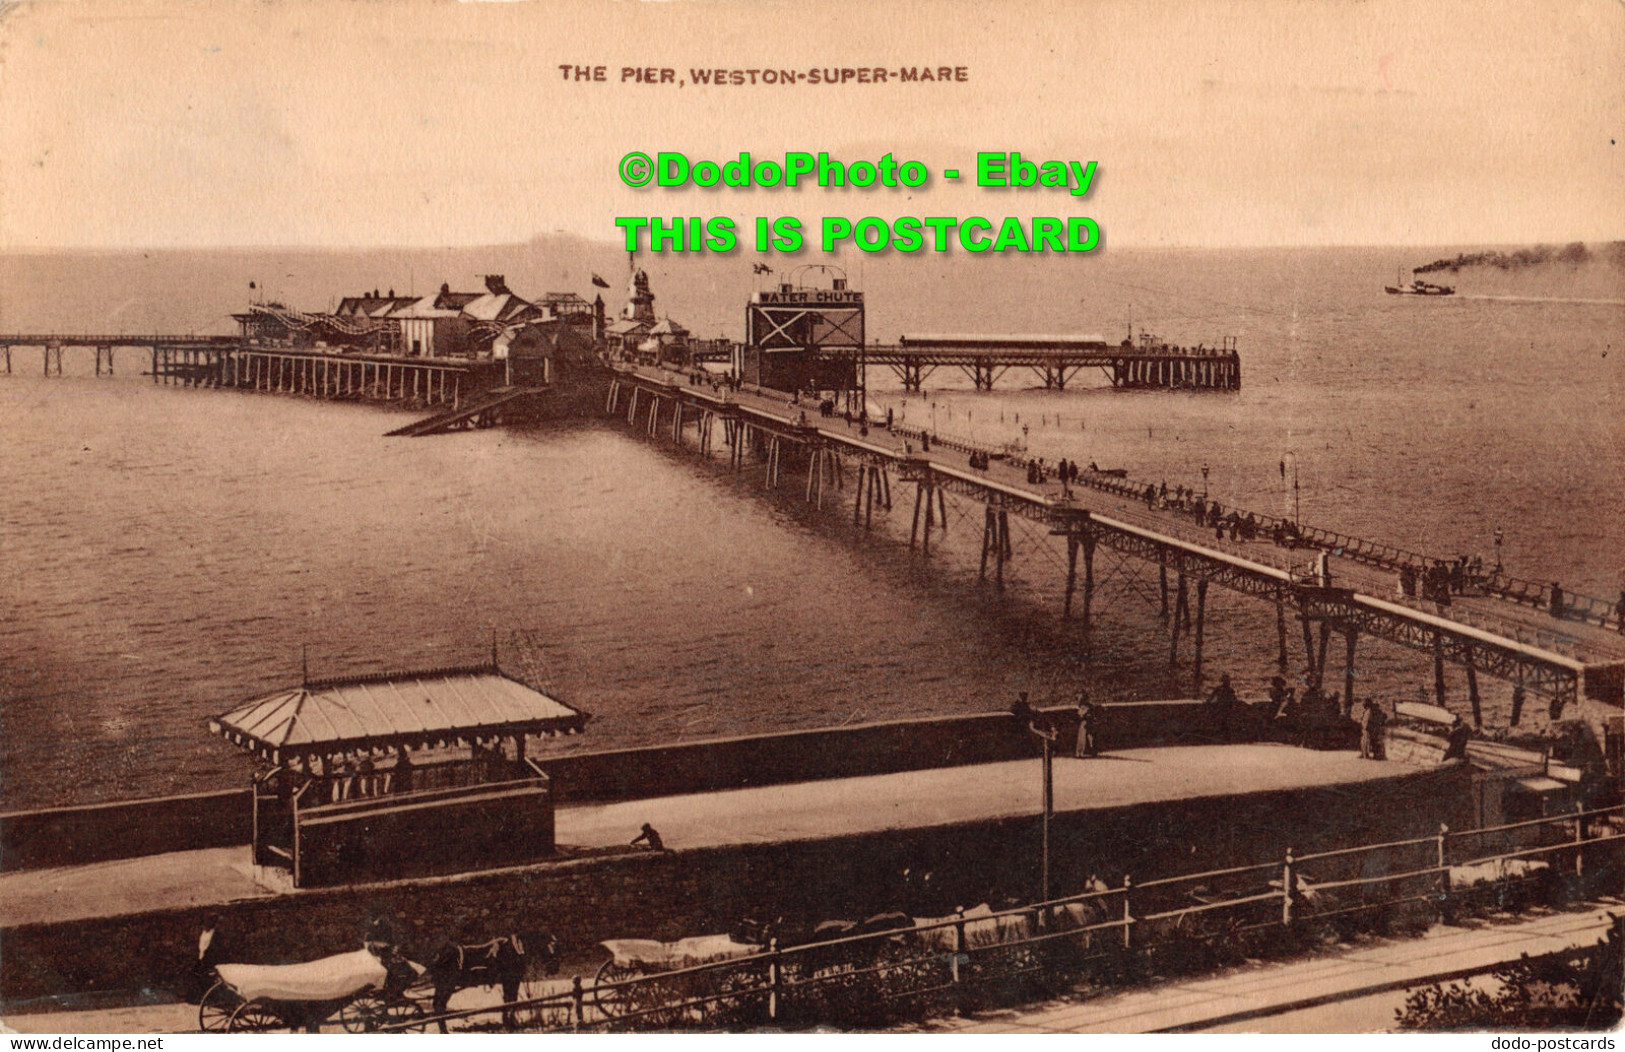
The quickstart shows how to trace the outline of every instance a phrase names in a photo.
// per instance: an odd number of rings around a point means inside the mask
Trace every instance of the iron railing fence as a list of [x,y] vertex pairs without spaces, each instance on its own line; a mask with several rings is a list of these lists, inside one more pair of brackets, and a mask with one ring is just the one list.
[[1125,874],[1120,885],[1013,908],[918,921],[911,927],[790,946],[771,940],[759,954],[608,982],[570,981],[569,989],[548,996],[412,1019],[383,1029],[420,1029],[444,1022],[547,1031],[734,1029],[760,1026],[877,1025],[900,1016],[966,1008],[988,999],[1005,1000],[1087,978],[1106,982],[1199,967],[1369,923],[1373,914],[1424,923],[1474,908],[1514,908],[1554,894],[1583,895],[1590,886],[1615,888],[1625,853],[1625,805],[1610,806],[1462,832],[1442,826],[1436,835],[1296,855],[1289,849],[1281,860],[1137,881]]

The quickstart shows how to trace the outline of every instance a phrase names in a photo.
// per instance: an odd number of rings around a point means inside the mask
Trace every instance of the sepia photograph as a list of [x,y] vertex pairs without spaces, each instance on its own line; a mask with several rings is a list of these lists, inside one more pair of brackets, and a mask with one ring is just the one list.
[[1611,1048],[1625,1008],[1625,13],[1622,0],[584,0],[0,0],[0,1032],[62,1041],[96,1035],[305,1034],[1437,1034],[1561,1035],[1571,1048]]

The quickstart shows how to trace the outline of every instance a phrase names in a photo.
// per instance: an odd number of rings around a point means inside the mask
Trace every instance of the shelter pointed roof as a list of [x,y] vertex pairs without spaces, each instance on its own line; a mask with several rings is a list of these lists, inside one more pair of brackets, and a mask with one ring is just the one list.
[[209,720],[209,730],[277,764],[288,757],[398,747],[423,747],[472,739],[523,734],[559,734],[580,732],[590,716],[518,681],[490,665],[474,668],[451,668],[311,682],[265,694]]

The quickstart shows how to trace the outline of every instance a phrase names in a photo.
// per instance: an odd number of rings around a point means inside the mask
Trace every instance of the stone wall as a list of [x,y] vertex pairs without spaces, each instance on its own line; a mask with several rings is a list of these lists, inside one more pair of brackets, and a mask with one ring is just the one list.
[[[850,727],[737,737],[663,746],[595,752],[540,759],[549,772],[558,803],[600,802],[1010,760],[1035,755],[1036,739],[1016,731],[1008,714],[986,713],[884,722]],[[0,868],[8,872],[247,843],[252,835],[252,799],[247,789],[88,806],[0,814]],[[1210,710],[1198,702],[1174,701],[1104,705],[1100,737],[1104,748],[1208,742],[1221,738]],[[1052,710],[1066,734],[1076,733],[1068,710]]]
[[[397,927],[409,954],[421,960],[447,939],[478,940],[509,931],[555,930],[572,958],[591,958],[595,943],[613,937],[668,939],[732,929],[742,917],[806,920],[863,916],[898,908],[915,915],[937,915],[999,895],[1036,895],[1040,822],[1034,817],[847,837],[581,859],[497,872],[305,892],[211,909],[186,909],[0,930],[0,1001],[12,1003],[113,992],[128,996],[175,987],[195,955],[196,937],[207,914],[220,914],[230,958],[262,964],[306,960],[354,948],[373,919],[385,918]],[[1155,877],[1281,859],[1288,846],[1298,852],[1431,835],[1443,821],[1462,829],[1470,818],[1469,772],[1457,766],[1373,783],[1062,813],[1052,823],[1053,886],[1057,894],[1079,891],[1092,872],[1118,887],[1125,872],[1139,882]],[[934,872],[929,893],[901,879],[904,868]],[[1400,871],[1406,859],[1395,856],[1389,871]],[[1316,880],[1342,875],[1323,869]]]

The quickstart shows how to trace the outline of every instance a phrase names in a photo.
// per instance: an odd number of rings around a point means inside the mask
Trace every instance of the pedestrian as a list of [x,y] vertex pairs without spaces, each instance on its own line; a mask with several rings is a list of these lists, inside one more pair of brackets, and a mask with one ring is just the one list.
[[410,758],[408,749],[404,745],[398,749],[391,782],[391,791],[399,793],[413,792],[414,786],[414,768]]
[[1087,758],[1096,756],[1098,752],[1096,737],[1097,712],[1090,700],[1090,693],[1086,690],[1081,690],[1077,697],[1078,731],[1074,754],[1076,758]]
[[1292,694],[1281,675],[1271,677],[1268,693],[1272,718],[1281,719],[1288,716],[1287,701]]
[[196,958],[190,967],[187,984],[188,999],[193,1003],[201,1002],[203,996],[218,979],[216,965],[229,959],[225,956],[226,946],[219,915],[212,913],[205,917],[198,941]]
[[1549,609],[1551,616],[1559,619],[1563,616],[1564,606],[1564,594],[1560,583],[1554,581],[1551,586],[1550,594]]
[[1385,758],[1383,738],[1386,720],[1386,715],[1375,699],[1367,698],[1363,704],[1359,721],[1361,730],[1360,745],[1361,757],[1369,759],[1380,760]]
[[1022,723],[1027,723],[1036,717],[1036,712],[1030,704],[1028,692],[1024,691],[1018,693],[1017,699],[1010,707],[1010,714]]
[[640,834],[630,842],[630,846],[636,846],[641,843],[646,845],[648,851],[659,852],[666,850],[660,835],[650,823],[644,822]]
[[1471,731],[1458,713],[1454,715],[1447,736],[1447,746],[1441,762],[1456,760],[1466,761],[1467,757],[1466,748],[1471,736]]

